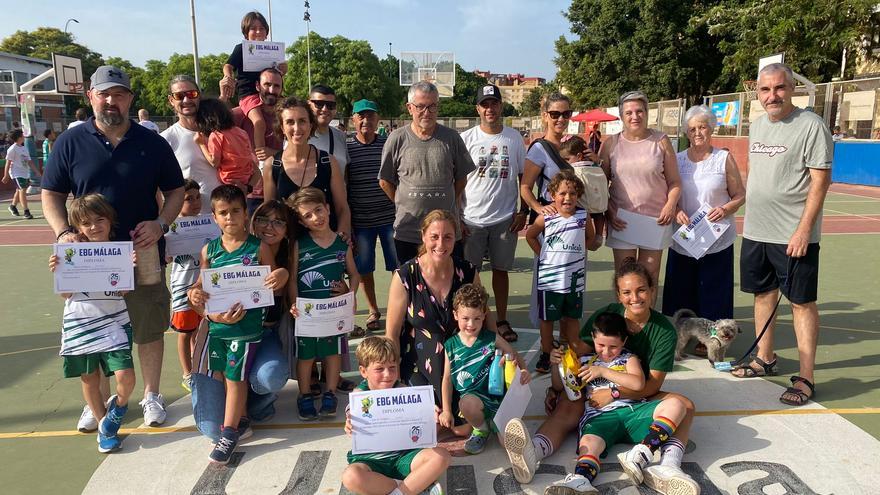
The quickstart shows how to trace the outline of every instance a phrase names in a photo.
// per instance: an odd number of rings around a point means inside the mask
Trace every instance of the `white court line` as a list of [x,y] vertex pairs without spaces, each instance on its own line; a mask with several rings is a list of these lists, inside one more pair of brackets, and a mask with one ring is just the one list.
[[875,218],[867,216],[860,214],[849,213],[843,212],[837,210],[829,209],[825,208],[826,211],[828,211],[836,213],[842,215],[853,216],[873,221],[880,221],[880,218]]

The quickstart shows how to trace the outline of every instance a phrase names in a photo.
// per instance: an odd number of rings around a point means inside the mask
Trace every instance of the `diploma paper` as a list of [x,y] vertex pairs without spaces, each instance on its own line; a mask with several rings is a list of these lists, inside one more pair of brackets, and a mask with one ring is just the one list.
[[58,257],[59,262],[54,273],[54,293],[114,291],[134,290],[134,267],[132,261],[133,242],[80,242],[78,243],[61,243],[53,245],[53,252]]
[[179,218],[169,225],[169,232],[165,235],[167,256],[188,255],[198,255],[204,245],[220,236],[221,231],[214,221],[212,215],[207,214],[196,216]]
[[359,454],[407,450],[421,448],[431,448],[437,445],[436,430],[434,391],[432,386],[416,386],[350,393],[350,413],[352,428],[352,454]]
[[528,384],[526,385],[521,384],[520,378],[522,371],[517,367],[517,373],[505,395],[494,417],[494,421],[499,433],[499,439],[503,443],[503,439],[504,431],[509,421],[514,418],[522,418],[532,397],[532,393]]
[[627,223],[626,229],[620,231],[610,228],[610,236],[627,243],[651,249],[661,250],[667,248],[671,243],[671,239],[673,231],[673,225],[671,224],[664,226],[656,224],[657,218],[639,214],[622,209],[617,210],[617,217],[621,220]]
[[240,302],[244,309],[249,309],[270,306],[274,305],[274,295],[272,291],[264,287],[265,278],[270,272],[270,266],[254,266],[236,265],[213,269],[206,269],[202,271],[202,289],[210,295],[206,303],[206,313],[222,313],[227,311],[235,304]]
[[350,292],[339,296],[327,299],[314,299],[298,297],[296,305],[300,315],[296,320],[295,331],[296,336],[321,337],[333,336],[350,332],[353,328],[354,316],[354,293]]
[[706,253],[730,226],[729,224],[713,223],[708,220],[708,213],[712,208],[704,203],[691,218],[689,224],[681,226],[675,233],[673,240],[690,254],[694,258],[699,259],[705,255]]
[[248,72],[254,72],[273,67],[285,62],[285,44],[282,42],[258,41],[250,41],[244,40],[242,44],[243,71]]

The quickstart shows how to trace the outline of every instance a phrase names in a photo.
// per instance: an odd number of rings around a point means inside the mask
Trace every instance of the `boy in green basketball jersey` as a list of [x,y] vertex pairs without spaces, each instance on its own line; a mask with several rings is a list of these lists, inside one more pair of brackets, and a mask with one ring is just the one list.
[[[349,451],[347,457],[349,465],[342,475],[342,483],[349,490],[357,494],[406,495],[423,493],[429,486],[428,495],[443,495],[442,485],[436,481],[448,468],[451,458],[447,450],[439,446],[428,449],[415,449],[399,451],[364,454],[353,454]],[[387,337],[371,336],[363,340],[357,348],[356,354],[360,373],[364,380],[356,389],[362,391],[388,389],[403,385],[398,381],[400,359],[394,344]],[[345,432],[351,436],[352,430],[351,418],[347,407],[346,414]]]
[[[238,442],[240,433],[247,429],[240,424],[244,416],[247,394],[247,377],[263,332],[262,322],[263,308],[244,310],[239,302],[226,312],[205,315],[209,322],[209,368],[214,374],[222,373],[225,378],[226,398],[224,421],[220,437],[210,455],[211,461],[218,464],[228,463]],[[255,266],[263,263],[269,265],[272,270],[265,280],[265,287],[273,291],[286,285],[289,274],[285,268],[276,268],[269,246],[263,243],[256,237],[248,233],[247,224],[246,199],[240,188],[229,185],[222,185],[214,189],[211,195],[211,206],[214,219],[222,232],[221,236],[205,245],[201,253],[201,270],[237,265]],[[198,281],[191,292],[191,301],[195,305],[202,303],[207,296],[200,288],[202,284]]]
[[[440,425],[451,429],[457,434],[469,437],[464,446],[464,451],[470,454],[478,454],[483,450],[491,430],[497,430],[492,422],[503,397],[489,395],[489,376],[496,349],[501,350],[505,356],[511,356],[521,371],[519,379],[523,385],[530,381],[530,375],[526,368],[526,363],[504,338],[484,326],[488,308],[488,295],[483,287],[472,284],[464,284],[455,294],[453,300],[453,315],[457,322],[459,332],[444,343],[446,363],[442,389],[443,410],[439,417]],[[453,405],[453,389],[461,396],[458,404]],[[465,420],[465,424],[455,427],[455,415]]]
[[[308,230],[295,241],[291,259],[291,272],[297,280],[288,287],[291,303],[291,313],[295,319],[300,316],[296,304],[297,297],[325,299],[346,293],[343,276],[348,273],[351,292],[356,293],[360,280],[354,261],[352,250],[344,240],[330,228],[330,208],[322,191],[313,187],[305,187],[296,192],[287,202],[295,214],[299,223]],[[301,420],[315,420],[318,416],[329,417],[336,416],[338,401],[333,391],[337,388],[341,366],[340,334],[329,337],[297,337],[297,376],[300,394],[297,401],[298,415]],[[315,359],[324,358],[324,374],[327,378],[327,391],[322,395],[320,413],[315,410],[313,397],[310,393],[311,371]]]

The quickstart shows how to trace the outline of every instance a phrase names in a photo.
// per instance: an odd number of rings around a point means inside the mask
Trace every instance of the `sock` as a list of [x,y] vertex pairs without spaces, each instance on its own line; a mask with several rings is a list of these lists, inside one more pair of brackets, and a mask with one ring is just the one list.
[[592,482],[598,475],[600,468],[600,464],[598,460],[595,456],[587,454],[588,455],[582,455],[578,457],[575,470],[575,474],[582,475]]
[[649,428],[649,432],[641,442],[644,445],[648,446],[652,453],[656,451],[661,445],[669,439],[676,429],[677,425],[666,417],[661,416],[657,416],[653,421]]
[[678,439],[674,437],[670,437],[661,447],[661,465],[680,468],[685,449],[685,445]]
[[553,454],[554,448],[551,442],[547,437],[542,434],[538,434],[533,437],[532,442],[535,449],[536,455],[536,460],[539,461]]

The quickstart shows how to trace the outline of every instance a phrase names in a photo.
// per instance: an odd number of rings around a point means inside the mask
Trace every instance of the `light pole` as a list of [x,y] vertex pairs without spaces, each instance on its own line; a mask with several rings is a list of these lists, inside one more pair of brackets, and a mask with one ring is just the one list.
[[190,0],[191,20],[192,39],[193,47],[194,74],[197,85],[200,85],[200,67],[198,53],[196,22],[195,9],[194,0]]
[[68,26],[71,21],[78,24],[79,22],[77,19],[71,18],[66,21],[64,29],[64,33],[67,34],[68,32]]
[[307,63],[308,85],[307,91],[310,91],[312,86],[310,60],[310,15],[309,10],[310,6],[307,0],[304,3],[305,10],[303,19],[307,25]]

